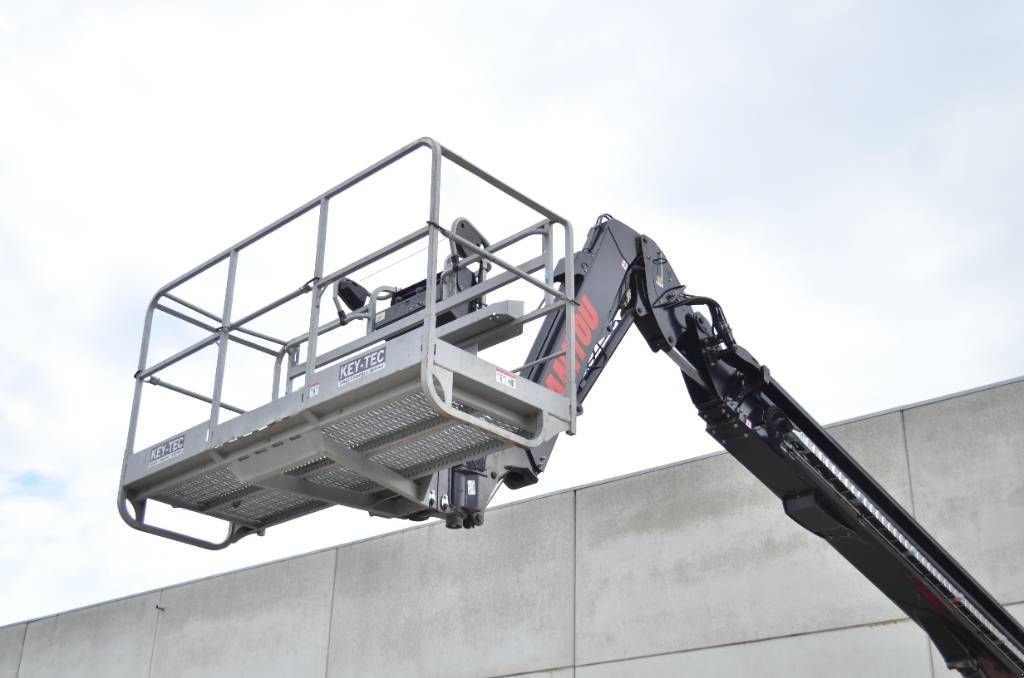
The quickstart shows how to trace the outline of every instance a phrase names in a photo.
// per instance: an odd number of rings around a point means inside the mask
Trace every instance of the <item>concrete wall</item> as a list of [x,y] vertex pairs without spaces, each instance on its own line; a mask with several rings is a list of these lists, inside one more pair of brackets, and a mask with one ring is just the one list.
[[[930,678],[948,674],[922,632],[826,545],[785,518],[777,499],[727,455],[720,454],[494,509],[484,529],[466,533],[431,525],[0,629],[0,677],[87,676],[392,676],[606,678],[622,676],[891,676]],[[1024,379],[832,426],[833,434],[1019,619],[1024,614]],[[457,571],[443,556],[460,552]]]

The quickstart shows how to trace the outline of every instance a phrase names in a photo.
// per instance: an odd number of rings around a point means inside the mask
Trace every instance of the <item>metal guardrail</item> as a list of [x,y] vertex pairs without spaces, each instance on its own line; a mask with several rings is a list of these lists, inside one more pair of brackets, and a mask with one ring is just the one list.
[[[222,400],[227,350],[231,343],[275,357],[271,400],[280,397],[283,377],[285,393],[292,392],[292,381],[303,377],[303,388],[313,384],[316,369],[419,326],[423,325],[423,356],[420,373],[421,385],[433,408],[446,415],[525,447],[540,441],[521,438],[484,420],[450,406],[431,389],[438,315],[462,302],[476,298],[517,281],[524,281],[545,292],[541,306],[514,322],[522,325],[564,308],[568,328],[574,325],[575,309],[573,234],[571,223],[429,138],[421,138],[403,147],[159,288],[152,298],[146,311],[122,471],[122,486],[128,458],[134,453],[144,384],[158,386],[211,405],[207,424],[211,439],[223,409],[242,414],[243,410]],[[324,263],[328,232],[328,210],[332,199],[423,147],[431,153],[429,212],[422,227],[333,272],[325,273]],[[319,337],[342,326],[338,319],[320,325],[320,310],[323,296],[335,282],[426,238],[427,242],[426,292],[424,309],[327,352],[317,353]],[[319,215],[311,278],[301,286],[239,319],[232,316],[239,258],[246,248],[316,209]],[[450,161],[541,216],[543,220],[484,248],[439,225],[442,160]],[[503,270],[469,289],[437,300],[438,248],[442,237],[472,253],[457,265],[465,267],[484,260]],[[204,338],[153,365],[148,363],[154,316],[157,311],[209,332]],[[157,374],[212,345],[218,347],[211,396],[162,380]],[[308,294],[310,298],[308,331],[284,340],[252,329],[246,325],[287,303]],[[223,304],[219,313],[203,308],[174,293],[177,288],[226,260],[228,269]],[[498,256],[498,252],[533,235],[541,238],[541,254],[517,265]],[[554,287],[554,228],[558,225],[564,230],[565,289]],[[575,432],[577,405],[574,389],[567,396],[569,433]],[[567,332],[566,355],[575,355],[575,333]],[[568,360],[568,383],[575,382],[576,361]],[[299,363],[300,348],[305,345],[306,363]],[[119,508],[126,502],[123,487],[119,497]],[[543,282],[532,275],[543,268]]]

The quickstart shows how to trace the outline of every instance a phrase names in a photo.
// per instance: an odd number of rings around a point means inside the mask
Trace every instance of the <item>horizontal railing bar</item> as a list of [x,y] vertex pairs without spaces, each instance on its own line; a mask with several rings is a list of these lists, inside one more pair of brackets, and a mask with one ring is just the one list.
[[520,271],[517,267],[492,253],[476,245],[470,241],[438,225],[437,230],[446,237],[462,245],[468,249],[500,266],[513,275],[566,302],[572,301],[558,289],[536,279],[527,273]]
[[236,329],[237,332],[244,333],[257,338],[263,339],[263,340],[283,346],[287,343],[282,340],[266,334],[248,328],[240,327]]
[[[385,341],[422,323],[424,311],[419,311],[379,330],[341,346],[321,355],[316,358],[315,368],[319,368],[380,341]],[[437,314],[465,301],[482,296],[513,282],[518,278],[511,273],[507,272],[492,277],[457,294],[438,302],[435,308]],[[544,256],[538,256],[526,262],[518,268],[530,272],[538,270],[544,266]],[[287,378],[291,379],[304,375],[306,362],[288,368]]]
[[525,369],[554,359],[566,355],[567,351],[563,349],[562,351],[533,360],[523,364],[511,370],[514,373],[518,373]]
[[524,195],[515,189],[494,177],[472,163],[463,158],[446,147],[442,147],[442,156],[506,194],[524,204],[553,221],[564,225],[566,221],[556,213]]
[[[498,251],[537,233],[552,222],[544,219],[487,247],[489,252]],[[369,262],[360,260],[324,278],[319,285],[329,285],[336,279],[345,276]],[[498,276],[482,285],[477,285],[472,289],[479,295],[482,289],[484,294],[512,281],[512,277],[504,278]],[[386,252],[388,254],[409,244],[427,233],[426,227],[393,244],[396,248]],[[308,332],[296,336],[284,343],[278,357],[282,357],[288,349],[307,341],[309,336]],[[334,319],[317,328],[318,336],[342,327],[340,320]],[[480,261],[483,257],[474,254],[459,262],[459,267],[464,267]],[[531,273],[542,267],[535,266],[537,259],[528,262],[524,269],[528,266]],[[364,258],[373,261],[382,250]],[[293,373],[287,376],[293,378],[302,375]],[[305,372],[305,362],[298,366]],[[491,281],[497,279],[497,284]]]
[[[149,377],[146,382],[184,395],[189,396],[209,404],[213,402],[212,398],[193,391],[162,380],[156,377]],[[228,404],[222,401],[219,406],[239,414],[246,414],[245,410]]]
[[[169,307],[165,306],[161,304],[157,304],[156,309],[190,323],[196,326],[211,332],[219,332],[220,328],[211,326]],[[239,344],[265,353],[275,357],[278,355],[278,351],[269,348],[234,335],[229,334],[228,339]],[[270,337],[264,337],[258,333],[252,333],[254,335],[268,340],[281,342]],[[237,332],[245,332],[245,328],[239,328]]]
[[[307,332],[297,336],[288,341],[282,349],[280,353],[283,355],[289,348],[293,348],[308,340],[308,330]],[[318,336],[342,327],[340,320],[336,318],[320,326],[317,331]]]
[[174,309],[158,303],[155,308],[160,311],[194,325],[210,332],[218,332],[220,328],[205,323]]
[[164,297],[196,312],[220,324],[222,323],[222,319],[217,315],[179,297],[165,292]]
[[[335,272],[325,277],[317,284],[322,287],[328,286],[338,279],[342,278],[374,260],[380,256],[385,256],[425,236],[429,230],[425,227],[403,239]],[[548,224],[548,220],[543,220],[488,247],[488,251],[497,251],[535,234],[538,230]],[[283,343],[282,353],[292,346],[298,345],[309,339],[309,335],[307,331]],[[318,327],[318,334],[323,334],[343,326],[337,318]],[[459,262],[460,267],[469,266],[483,258],[475,254]],[[488,288],[489,291],[497,288]]]
[[302,295],[311,291],[312,287],[311,283],[307,283],[301,287],[279,298],[252,312],[240,319],[231,323],[228,328],[229,331],[237,330],[252,320],[261,316]]
[[376,251],[357,260],[323,277],[316,284],[322,288],[328,287],[339,279],[343,278],[365,266],[389,255],[425,237],[428,233],[429,228],[425,226],[381,248]]
[[276,350],[269,348],[248,340],[229,333],[228,336],[228,340],[264,353],[275,357],[279,354]]
[[[485,249],[489,252],[494,253],[523,240],[530,236],[543,234],[543,230],[551,221],[544,219],[489,246]],[[474,254],[458,262],[460,267],[466,267],[480,261],[483,257],[477,254]]]
[[144,379],[211,345],[215,343],[219,340],[219,334],[214,334],[201,340],[166,359],[144,370],[139,371],[135,376],[136,379]]
[[234,251],[241,250],[277,230],[288,223],[302,216],[318,206],[324,200],[330,199],[339,193],[359,183],[421,147],[432,145],[432,140],[421,138],[403,147],[374,164],[352,176],[268,225],[168,283],[159,289],[154,298],[158,298],[184,282],[198,275],[224,260]]
[[[543,220],[490,246],[488,251],[498,251],[533,234],[535,230],[549,222]],[[359,260],[325,277],[317,284],[322,287],[328,286],[337,279],[345,276],[369,262]],[[427,226],[393,244],[399,249],[424,236],[427,232]],[[282,353],[291,347],[301,344],[308,339],[309,333],[307,332],[296,336],[283,343]],[[323,334],[342,326],[340,321],[336,319],[318,327],[318,334]],[[475,254],[459,262],[459,266],[467,266],[483,258]],[[365,257],[372,259],[384,249]],[[486,292],[492,291],[498,287],[487,286]],[[535,260],[531,260],[528,264],[532,266]],[[533,268],[531,272],[539,269]]]

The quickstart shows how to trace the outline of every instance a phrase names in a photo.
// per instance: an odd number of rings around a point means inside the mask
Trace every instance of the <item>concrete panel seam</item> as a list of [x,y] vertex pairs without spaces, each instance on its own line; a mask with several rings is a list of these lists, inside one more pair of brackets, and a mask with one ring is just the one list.
[[585,663],[577,663],[575,668],[605,665],[650,658],[732,647],[810,636],[820,635],[857,629],[868,628],[903,623],[911,623],[908,617],[898,617],[868,623],[856,624],[802,632],[757,638],[753,639],[694,647],[674,649],[661,652],[649,653]]
[[153,674],[153,669],[155,658],[155,654],[163,609],[161,605],[163,598],[164,589],[159,589],[156,604],[156,614],[148,664],[147,677],[151,678]]
[[575,675],[575,666],[556,666],[545,668],[508,674],[497,674],[486,677],[489,678],[515,678],[523,676],[535,676],[544,673],[566,670],[571,670]]
[[901,409],[899,412],[900,416],[900,420],[907,474],[910,505],[910,512],[916,518],[917,514],[916,509],[913,480],[911,469],[909,443],[906,426],[905,414],[905,410]]
[[926,634],[925,637],[925,642],[926,648],[925,648],[929,671],[931,678],[935,678],[935,668],[934,663],[932,660],[932,644],[930,640]]
[[573,507],[573,537],[572,564],[571,629],[570,629],[572,641],[572,666],[575,667],[577,663],[577,637],[576,624],[577,614],[578,550],[578,492],[574,489],[572,493]]
[[335,598],[339,564],[339,548],[334,548],[334,565],[332,569],[332,573],[333,577],[331,585],[330,606],[330,614],[328,619],[327,638],[324,674],[324,678],[328,678],[331,656],[331,651],[333,624],[333,620],[336,612],[335,607]]
[[16,671],[16,678],[20,677],[24,656],[25,643],[27,636],[28,625],[27,621],[23,626],[21,639],[19,647],[18,663]]

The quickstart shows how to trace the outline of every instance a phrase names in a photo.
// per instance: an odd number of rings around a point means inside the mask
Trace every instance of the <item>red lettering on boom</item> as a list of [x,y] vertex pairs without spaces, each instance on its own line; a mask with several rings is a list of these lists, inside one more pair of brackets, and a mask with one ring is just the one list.
[[598,324],[598,317],[597,312],[588,296],[584,294],[580,300],[580,305],[576,312],[577,318],[583,318],[588,327],[592,330],[596,329]]
[[581,314],[577,314],[574,322],[578,347],[581,344],[589,344],[592,338],[592,329],[587,325],[585,320]]
[[545,386],[560,395],[565,395],[565,385],[561,382],[553,375],[549,374],[545,382]]
[[567,379],[567,370],[565,356],[559,356],[554,362],[552,366],[552,371],[557,377],[561,383],[565,384]]
[[[598,324],[598,314],[587,294],[582,294],[577,308],[574,322],[576,373],[579,374],[581,361],[588,355],[591,350]],[[563,355],[552,361],[550,370],[545,379],[544,383],[546,387],[560,395],[565,395],[567,388],[567,356]],[[568,340],[562,340],[559,351],[567,351]]]

